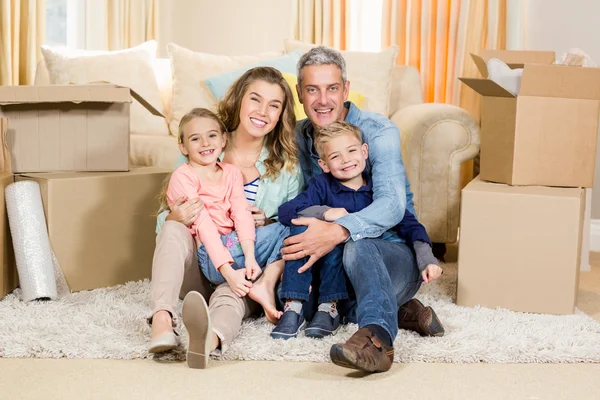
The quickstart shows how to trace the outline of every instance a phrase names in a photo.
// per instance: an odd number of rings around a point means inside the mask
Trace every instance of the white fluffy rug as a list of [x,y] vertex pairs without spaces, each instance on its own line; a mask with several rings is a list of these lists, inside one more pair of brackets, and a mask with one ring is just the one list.
[[[417,296],[426,304],[433,306],[445,326],[446,336],[439,338],[422,338],[412,332],[400,331],[395,343],[396,362],[501,363],[555,363],[600,362],[600,324],[583,313],[570,316],[557,316],[517,313],[499,309],[465,308],[453,305],[456,282],[456,264],[446,264],[444,275],[435,283],[423,286]],[[150,330],[145,321],[150,308],[149,281],[142,281],[111,288],[70,294],[57,301],[24,303],[19,300],[19,290],[0,301],[0,357],[73,358],[111,358],[118,359],[151,358],[146,350],[150,337]],[[245,321],[239,336],[223,356],[225,360],[278,360],[328,362],[330,344],[346,340],[357,328],[353,325],[343,327],[335,337],[322,340],[315,340],[302,337],[287,341],[273,340],[268,336],[272,326],[262,319]],[[185,359],[186,336],[184,327],[178,327],[182,340],[182,350],[161,356],[161,359]]]

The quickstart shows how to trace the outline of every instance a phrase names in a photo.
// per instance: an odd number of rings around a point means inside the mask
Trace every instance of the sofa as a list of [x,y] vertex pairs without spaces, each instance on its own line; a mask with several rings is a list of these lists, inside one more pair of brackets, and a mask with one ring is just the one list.
[[[475,119],[464,110],[456,106],[423,102],[420,76],[416,68],[405,66],[392,66],[391,71],[391,82],[388,117],[397,125],[401,133],[402,153],[407,174],[414,196],[414,201],[419,220],[424,224],[431,238],[434,243],[454,243],[457,239],[459,219],[461,184],[461,167],[463,163],[474,158],[479,153],[479,127]],[[176,137],[171,134],[160,135],[135,132],[130,136],[130,159],[132,166],[152,166],[174,168],[179,154]],[[171,60],[158,58],[153,61],[153,70],[160,94],[160,98],[167,123],[172,116],[173,76]],[[37,66],[35,85],[44,85],[50,83],[48,72],[43,59]],[[190,103],[190,108],[196,105]]]

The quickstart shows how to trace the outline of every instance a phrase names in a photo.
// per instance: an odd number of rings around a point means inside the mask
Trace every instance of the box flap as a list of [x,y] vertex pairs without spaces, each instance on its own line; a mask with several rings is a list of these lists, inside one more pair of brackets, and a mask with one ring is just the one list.
[[577,99],[600,100],[600,68],[595,68],[573,67],[557,65],[542,65],[530,64],[525,66],[519,95],[524,96],[555,97]]
[[481,95],[491,97],[508,97],[512,98],[516,97],[511,93],[506,90],[496,83],[488,79],[472,78],[459,78],[461,81]]
[[109,84],[104,84],[100,85],[60,85],[38,86],[0,86],[0,105],[31,103],[52,103],[71,102],[75,103],[90,102],[105,102],[109,103],[122,102],[131,102],[130,89]]
[[0,118],[0,143],[1,147],[0,152],[0,171],[5,172],[12,173],[10,152],[9,151],[7,142],[8,122],[7,118]]
[[131,89],[131,96],[135,99],[143,106],[152,114],[156,116],[163,117],[164,119],[164,115],[155,107],[150,103],[147,101],[140,95],[138,93]]
[[483,78],[487,78],[489,74],[488,72],[487,65],[486,61],[481,57],[472,53],[471,52],[471,56],[476,66],[480,73]]
[[581,197],[585,190],[584,188],[571,188],[557,187],[535,186],[517,186],[485,181],[481,180],[478,175],[462,190],[466,192],[477,192],[498,193],[511,195],[546,196],[573,198],[579,199]]
[[552,64],[555,60],[555,53],[552,51],[528,51],[506,50],[483,50],[480,57],[487,63],[491,58],[497,58],[509,65],[512,69],[521,67],[525,64],[533,63],[534,64]]

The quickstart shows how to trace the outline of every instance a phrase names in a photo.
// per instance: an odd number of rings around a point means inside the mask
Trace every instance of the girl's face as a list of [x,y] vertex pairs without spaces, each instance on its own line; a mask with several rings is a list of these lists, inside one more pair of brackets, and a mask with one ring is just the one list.
[[226,135],[221,131],[219,123],[210,118],[194,118],[183,127],[183,143],[179,144],[181,152],[188,157],[191,163],[204,166],[215,164],[226,143]]
[[268,83],[262,80],[256,80],[249,85],[247,90],[242,99],[240,110],[240,127],[251,136],[258,138],[263,138],[275,128],[280,118],[283,109],[284,101],[284,93],[279,85]]

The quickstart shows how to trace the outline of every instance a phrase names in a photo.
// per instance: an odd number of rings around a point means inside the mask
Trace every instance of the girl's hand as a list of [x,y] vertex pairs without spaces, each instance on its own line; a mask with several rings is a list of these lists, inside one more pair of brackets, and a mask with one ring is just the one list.
[[249,292],[252,286],[252,282],[246,280],[246,270],[244,269],[234,270],[230,264],[224,264],[219,270],[228,283],[231,289],[237,296],[242,297],[246,296]]
[[348,215],[348,213],[345,208],[330,208],[323,214],[323,218],[327,221],[333,222],[334,221],[346,215]]
[[260,275],[261,271],[261,269],[254,258],[251,259],[251,260],[247,258],[245,262],[246,276],[247,279],[253,281]]
[[203,203],[200,198],[196,198],[188,200],[184,197],[180,197],[175,203],[171,209],[171,211],[165,220],[171,220],[179,222],[189,227],[194,223],[200,214],[203,207]]
[[254,218],[256,227],[261,227],[267,225],[269,222],[263,210],[258,207],[250,205],[248,209],[252,214]]
[[425,283],[429,283],[436,279],[440,277],[442,273],[442,269],[437,265],[433,264],[429,264],[422,273],[422,278]]

